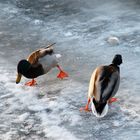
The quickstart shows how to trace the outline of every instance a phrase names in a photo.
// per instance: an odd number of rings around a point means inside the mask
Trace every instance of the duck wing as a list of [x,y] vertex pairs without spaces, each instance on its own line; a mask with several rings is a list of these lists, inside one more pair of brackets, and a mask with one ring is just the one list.
[[28,61],[33,65],[37,65],[39,61],[38,60],[43,57],[47,55],[51,55],[53,52],[53,46],[55,43],[52,44],[44,48],[41,48],[33,52],[28,56],[27,61]]
[[97,67],[93,72],[89,83],[88,96],[88,98],[91,98],[96,96],[96,90],[95,92],[96,89],[95,85],[97,77],[98,71],[97,73],[98,69]]
[[108,100],[109,98],[114,96],[115,95],[117,91],[119,86],[119,82],[120,78],[118,69],[115,68],[115,67],[108,65],[110,66],[100,66],[95,69],[91,77],[90,83],[89,86],[89,91],[88,96],[91,97],[89,98],[94,97],[96,101],[103,101],[103,102]]
[[115,96],[116,93],[119,87],[120,79],[120,75],[118,70],[119,69],[110,65],[109,66],[105,66],[101,68],[103,69],[101,70],[97,80],[97,91],[100,97],[99,101],[104,102],[108,100],[112,97]]

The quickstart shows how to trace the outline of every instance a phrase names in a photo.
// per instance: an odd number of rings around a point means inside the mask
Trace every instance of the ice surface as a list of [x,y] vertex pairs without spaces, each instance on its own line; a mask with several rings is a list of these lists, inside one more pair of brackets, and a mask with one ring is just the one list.
[[[105,0],[98,1],[89,0],[85,1],[81,0],[60,0],[59,2],[56,0],[36,0],[36,3],[32,0],[0,0],[0,41],[1,39],[0,48],[0,140],[35,140],[79,140],[111,140],[121,140],[125,139],[130,140],[138,140],[140,136],[140,98],[139,94],[140,90],[140,69],[140,22],[139,9],[140,3],[136,0],[117,1]],[[87,95],[89,80],[92,73],[96,66],[104,64],[110,64],[114,55],[120,53],[123,58],[123,63],[120,67],[121,77],[121,84],[117,96],[119,101],[109,106],[109,113],[103,118],[97,118],[91,113],[79,112],[79,108],[85,105],[87,100]],[[23,84],[28,80],[22,77],[21,84],[15,85],[16,71],[16,65],[20,59],[24,59],[34,50],[56,41],[54,48],[56,54],[62,54],[60,64],[69,74],[69,78],[63,81],[56,78],[58,71],[56,67],[46,75],[37,78],[38,85],[35,87],[27,87]],[[120,43],[116,46],[110,45],[106,40],[111,36],[119,38]]]

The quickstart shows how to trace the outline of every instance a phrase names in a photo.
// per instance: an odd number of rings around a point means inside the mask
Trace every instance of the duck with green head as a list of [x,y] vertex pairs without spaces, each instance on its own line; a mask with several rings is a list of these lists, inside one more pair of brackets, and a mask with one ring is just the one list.
[[31,53],[27,59],[20,60],[17,66],[17,74],[16,83],[18,84],[21,80],[22,75],[27,78],[31,79],[33,79],[25,84],[25,85],[32,86],[36,84],[36,81],[34,79],[49,72],[52,68],[57,67],[59,70],[60,71],[58,75],[57,74],[57,78],[64,79],[62,78],[68,77],[68,74],[62,70],[58,63],[58,58],[61,56],[57,54],[54,54],[53,45],[55,44],[52,44],[47,47],[39,49]]

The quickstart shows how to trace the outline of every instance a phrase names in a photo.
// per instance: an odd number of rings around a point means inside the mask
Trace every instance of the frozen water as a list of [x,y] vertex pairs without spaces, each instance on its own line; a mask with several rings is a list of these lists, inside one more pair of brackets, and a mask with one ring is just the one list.
[[[0,0],[0,51],[0,115],[0,140],[47,140],[88,140],[124,140],[139,140],[140,136],[140,98],[139,94],[140,90],[139,70],[140,66],[140,14],[140,2],[137,0],[119,0],[115,1],[109,0],[61,0],[13,0]],[[91,113],[79,112],[79,108],[85,105],[86,101],[89,81],[92,72],[96,66],[104,64],[110,64],[114,55],[118,53],[122,54],[123,60],[121,67],[121,82],[119,90],[117,94],[119,101],[110,106],[108,114],[103,118],[97,118]],[[58,70],[54,69],[46,75],[37,78],[38,85],[35,87],[25,87],[24,84],[27,79],[23,78],[20,84],[15,85],[16,71],[16,66],[19,60],[25,58],[33,51],[38,48],[55,42],[55,53],[63,55],[60,59],[60,65],[69,73],[70,77],[63,81],[56,79]],[[111,45],[106,41],[110,36],[114,36],[118,38],[120,43],[116,46]]]

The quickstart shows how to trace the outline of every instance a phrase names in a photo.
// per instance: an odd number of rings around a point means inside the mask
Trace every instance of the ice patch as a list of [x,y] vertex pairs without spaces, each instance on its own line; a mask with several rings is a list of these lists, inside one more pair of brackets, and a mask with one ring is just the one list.
[[133,51],[136,53],[140,53],[140,47],[135,47]]
[[2,95],[1,94],[0,99],[12,97],[14,95],[12,94],[5,94],[7,95]]
[[68,37],[74,35],[70,32],[68,32],[64,34],[66,35],[64,36]]
[[14,130],[13,132],[9,132],[5,133],[2,137],[3,140],[11,140],[11,137],[14,135],[16,135],[16,132]]
[[131,106],[131,108],[124,106],[120,108],[122,109],[121,110],[126,113],[127,113],[132,117],[138,117],[140,120],[140,113],[136,111],[136,108],[132,108]]
[[60,54],[55,54],[56,58],[61,58],[63,56]]
[[118,127],[122,124],[118,121],[116,120],[114,121],[113,122],[113,126]]
[[47,108],[44,104],[42,105],[40,104],[39,106],[37,102],[36,101],[36,105],[34,101],[33,105],[29,105],[28,108],[29,110],[34,111],[41,111]]
[[109,44],[114,46],[115,45],[119,45],[120,42],[118,38],[114,36],[110,36],[112,37],[109,37],[107,41]]
[[45,114],[47,113],[43,113],[41,114],[42,118],[42,124],[45,124],[46,128],[44,128],[43,132],[45,132],[45,137],[49,138],[47,137],[52,138],[58,140],[66,140],[64,139],[71,140],[80,140],[77,138],[70,132],[64,128],[59,126],[60,119],[58,115],[58,117],[54,116],[51,117],[49,114],[49,116]]
[[14,14],[18,13],[18,9],[13,7],[9,7],[9,6],[2,9],[6,12],[8,12]]
[[39,25],[43,23],[43,21],[41,20],[36,19],[36,21],[35,19],[33,23],[36,25]]
[[19,117],[18,115],[18,120],[21,122],[25,121],[25,120],[30,114],[27,112],[23,114],[22,113]]

